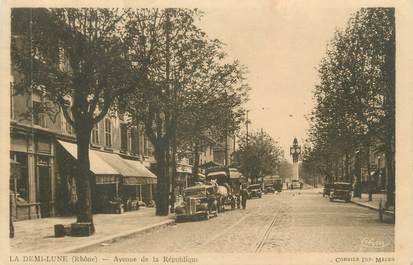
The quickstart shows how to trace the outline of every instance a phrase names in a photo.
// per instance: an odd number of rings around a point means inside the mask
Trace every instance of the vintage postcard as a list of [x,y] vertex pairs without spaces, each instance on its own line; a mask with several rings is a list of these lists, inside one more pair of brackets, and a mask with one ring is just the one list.
[[413,3],[409,1],[299,1],[277,0],[243,1],[3,1],[1,7],[1,83],[2,173],[2,247],[1,264],[380,264],[413,264],[413,178],[413,114],[413,56],[412,49]]

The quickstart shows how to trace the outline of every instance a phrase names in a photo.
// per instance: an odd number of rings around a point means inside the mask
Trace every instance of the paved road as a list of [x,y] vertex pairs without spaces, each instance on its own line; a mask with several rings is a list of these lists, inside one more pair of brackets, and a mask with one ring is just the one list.
[[301,192],[295,191],[284,191],[279,194],[264,195],[262,199],[253,199],[248,201],[246,210],[239,210],[227,211],[208,221],[201,221],[181,223],[109,245],[97,247],[89,251],[98,252],[127,252],[132,253],[155,252],[218,252],[222,253],[275,252],[321,252],[394,251],[394,225],[379,222],[375,211],[361,207],[351,203],[337,202],[330,202],[315,190],[305,190]]

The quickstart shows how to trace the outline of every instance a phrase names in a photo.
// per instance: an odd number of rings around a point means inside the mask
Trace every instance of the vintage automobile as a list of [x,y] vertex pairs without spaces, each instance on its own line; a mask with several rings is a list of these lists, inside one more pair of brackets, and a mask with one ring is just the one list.
[[303,183],[298,180],[292,180],[292,183],[290,185],[290,189],[302,189]]
[[179,221],[186,219],[199,219],[201,218],[207,220],[209,219],[211,215],[216,216],[218,215],[218,211],[216,193],[216,189],[214,186],[205,184],[198,184],[184,189],[183,194],[183,199],[181,203],[175,207],[176,220]]
[[240,201],[240,185],[243,180],[242,176],[237,169],[219,166],[214,167],[206,169],[206,181],[212,185],[216,187],[216,196],[218,204],[218,212],[224,212],[228,206],[232,209],[241,208],[239,207]]
[[275,191],[281,192],[282,190],[282,179],[277,175],[273,176],[265,176],[263,180],[264,186],[264,193],[275,193]]
[[336,199],[344,200],[344,201],[348,202],[351,200],[352,194],[352,187],[351,183],[345,182],[334,182],[333,187],[332,185],[332,190],[330,194],[330,201],[334,201]]
[[275,193],[275,189],[273,185],[269,185],[271,186],[265,186],[264,193]]
[[329,196],[333,186],[331,183],[326,183],[324,184],[323,193],[323,197],[327,196],[325,195]]
[[283,187],[283,184],[282,179],[278,179],[278,181],[277,179],[274,185],[275,190],[279,192],[281,192]]
[[248,191],[248,198],[250,199],[254,197],[262,198],[262,188],[261,184],[251,184],[253,185],[249,185],[247,189]]

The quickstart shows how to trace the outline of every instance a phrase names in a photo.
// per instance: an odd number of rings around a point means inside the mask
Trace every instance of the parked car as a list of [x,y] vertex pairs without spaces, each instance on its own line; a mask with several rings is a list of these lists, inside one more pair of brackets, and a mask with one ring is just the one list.
[[333,186],[331,183],[326,183],[324,184],[323,193],[323,197],[327,196],[325,195],[329,196]]
[[279,192],[281,192],[283,187],[283,183],[281,179],[277,180],[276,180],[274,188]]
[[262,188],[261,184],[251,184],[253,185],[249,185],[247,189],[248,191],[249,196],[247,197],[250,199],[254,197],[262,198]]
[[183,192],[183,199],[181,203],[175,207],[176,219],[178,221],[185,219],[197,219],[202,218],[208,220],[211,215],[216,216],[218,215],[217,199],[216,192],[216,187],[212,185],[201,184],[186,188]]
[[334,201],[336,199],[344,200],[344,201],[348,202],[351,200],[352,194],[352,187],[351,183],[345,182],[334,182],[332,189],[332,191],[330,194],[330,201]]
[[303,184],[298,180],[292,180],[292,183],[290,185],[290,189],[302,189]]
[[275,193],[275,189],[273,185],[269,185],[271,186],[266,186],[264,190],[265,193]]

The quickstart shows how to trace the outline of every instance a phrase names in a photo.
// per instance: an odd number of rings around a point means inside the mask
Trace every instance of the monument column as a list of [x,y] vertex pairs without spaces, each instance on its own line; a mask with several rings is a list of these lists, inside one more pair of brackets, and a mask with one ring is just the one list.
[[299,166],[298,164],[301,153],[301,148],[298,144],[298,142],[296,138],[294,138],[293,144],[290,148],[290,155],[292,156],[293,160],[293,173],[292,180],[299,180]]

